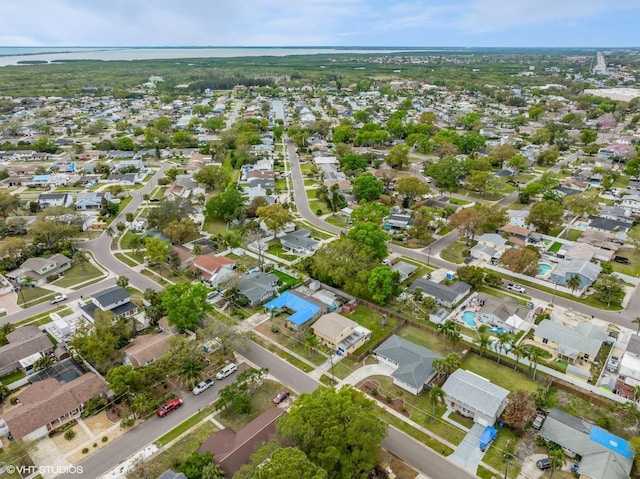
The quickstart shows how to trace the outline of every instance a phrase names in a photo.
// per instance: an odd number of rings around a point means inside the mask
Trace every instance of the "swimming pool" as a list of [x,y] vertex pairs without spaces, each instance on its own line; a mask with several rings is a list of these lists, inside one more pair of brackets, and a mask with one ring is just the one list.
[[469,327],[473,327],[473,328],[477,327],[477,324],[475,320],[476,314],[475,312],[471,311],[465,311],[462,316],[461,318]]
[[553,268],[553,266],[551,264],[547,263],[539,263],[539,275],[542,276],[543,276],[550,272]]

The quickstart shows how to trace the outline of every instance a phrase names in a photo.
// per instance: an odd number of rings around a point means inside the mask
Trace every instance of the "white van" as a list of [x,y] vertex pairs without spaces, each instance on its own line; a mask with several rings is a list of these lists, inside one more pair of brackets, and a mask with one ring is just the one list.
[[233,363],[227,365],[216,374],[216,379],[221,380],[227,377],[233,373],[237,370],[237,365]]

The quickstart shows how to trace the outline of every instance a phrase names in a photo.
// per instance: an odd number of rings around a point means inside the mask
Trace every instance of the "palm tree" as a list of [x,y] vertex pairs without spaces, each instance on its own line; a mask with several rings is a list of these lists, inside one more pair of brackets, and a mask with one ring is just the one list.
[[134,418],[144,417],[152,410],[153,402],[149,395],[145,393],[140,393],[135,396],[131,406],[134,414]]
[[116,285],[122,287],[122,288],[126,288],[127,287],[129,283],[129,279],[126,276],[122,275],[117,278]]
[[80,266],[82,273],[86,273],[86,265],[88,264],[89,260],[87,253],[83,251],[79,250],[74,254],[73,258],[76,264]]
[[502,353],[505,349],[505,345],[509,343],[510,341],[510,337],[508,333],[497,333],[498,340],[496,346],[499,348],[498,353],[498,357],[497,361],[499,365],[500,363],[501,355]]
[[582,283],[579,275],[577,274],[572,274],[566,281],[566,286],[571,290],[572,294],[575,294],[575,291],[579,289],[582,285]]
[[485,333],[479,333],[477,338],[473,341],[479,346],[480,356],[485,356],[491,342],[489,336]]
[[15,325],[12,323],[8,322],[3,324],[0,327],[0,333],[5,336],[10,333],[15,329]]
[[432,420],[435,420],[435,414],[437,405],[444,401],[445,396],[444,391],[440,386],[434,385],[429,391],[429,401],[432,406],[433,410],[432,415],[433,416]]
[[564,464],[565,460],[565,456],[563,450],[560,448],[555,448],[553,449],[549,449],[548,454],[549,459],[551,467],[551,471],[550,478],[551,479],[555,470],[561,469]]
[[519,363],[520,358],[528,356],[528,350],[522,345],[516,344],[516,342],[512,340],[511,343],[511,352],[516,358],[516,360],[514,364],[514,370],[516,370]]
[[632,323],[637,324],[638,326],[637,334],[640,334],[640,317],[636,317],[633,321],[632,319]]
[[180,365],[178,373],[179,377],[184,381],[191,387],[195,383],[201,380],[203,371],[205,366],[204,363],[196,359],[190,357],[186,357]]
[[455,324],[450,320],[446,320],[446,321],[437,325],[437,331],[438,333],[443,335],[444,337],[444,341],[445,351],[447,347],[447,339],[449,335],[452,330],[455,330]]
[[113,237],[115,232],[112,226],[110,226],[105,230],[106,234],[110,237]]
[[447,332],[446,335],[451,343],[453,348],[455,349],[455,346],[461,341],[462,337],[462,336],[458,329],[457,329],[454,324],[454,328]]
[[201,252],[201,245],[197,244],[196,243],[193,247],[192,251],[194,255],[199,256]]
[[533,373],[532,377],[534,381],[535,380],[537,369],[538,361],[541,357],[541,353],[539,349],[534,347],[532,348],[531,348],[529,352],[530,364],[530,371],[532,366],[533,366]]
[[129,241],[129,248],[133,250],[134,253],[137,253],[142,245],[144,244],[144,240],[141,235],[132,235]]

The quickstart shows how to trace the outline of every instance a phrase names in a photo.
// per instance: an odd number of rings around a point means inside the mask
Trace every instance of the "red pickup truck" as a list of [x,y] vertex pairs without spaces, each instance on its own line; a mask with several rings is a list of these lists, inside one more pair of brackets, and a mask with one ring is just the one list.
[[172,411],[180,407],[184,402],[179,398],[174,398],[166,403],[157,410],[156,412],[159,417],[164,417]]

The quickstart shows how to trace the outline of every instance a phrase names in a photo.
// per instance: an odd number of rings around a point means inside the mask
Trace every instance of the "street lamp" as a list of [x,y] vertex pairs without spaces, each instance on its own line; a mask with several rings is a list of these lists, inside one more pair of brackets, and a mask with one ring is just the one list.
[[333,352],[333,351],[331,351],[330,358],[331,368],[332,384],[336,383],[335,382],[334,373]]

